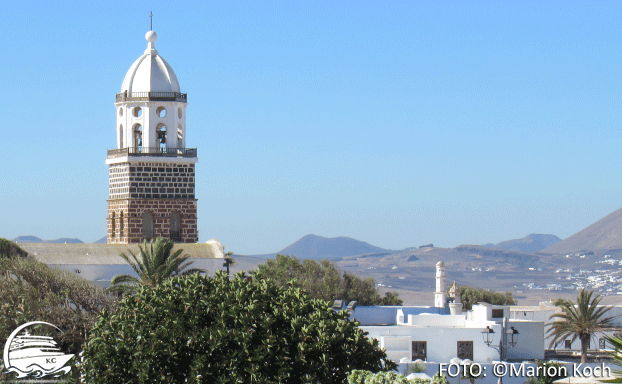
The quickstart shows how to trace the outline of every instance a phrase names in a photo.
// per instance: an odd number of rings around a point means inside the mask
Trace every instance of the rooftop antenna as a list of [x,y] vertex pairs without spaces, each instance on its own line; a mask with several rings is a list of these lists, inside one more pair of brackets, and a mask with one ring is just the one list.
[[153,30],[153,18],[152,20],[153,14],[151,10],[150,12],[150,16],[149,14],[150,20],[150,28],[151,26],[150,30]]

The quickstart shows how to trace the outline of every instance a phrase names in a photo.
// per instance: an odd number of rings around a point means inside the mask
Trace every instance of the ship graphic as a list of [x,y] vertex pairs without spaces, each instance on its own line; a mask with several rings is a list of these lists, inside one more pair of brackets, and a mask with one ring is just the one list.
[[58,330],[58,328],[48,323],[40,322],[31,322],[18,327],[8,339],[4,351],[4,361],[7,368],[8,372],[16,373],[18,378],[29,376],[33,376],[37,378],[52,375],[56,377],[67,374],[72,368],[64,365],[75,356],[72,354],[65,354],[58,348],[55,340],[49,336],[42,336],[34,335],[24,328],[29,325],[40,324],[50,325]]

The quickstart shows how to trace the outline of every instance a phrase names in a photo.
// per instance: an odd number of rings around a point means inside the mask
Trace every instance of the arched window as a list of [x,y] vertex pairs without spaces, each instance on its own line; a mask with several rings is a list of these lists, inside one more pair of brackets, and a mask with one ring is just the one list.
[[122,210],[120,213],[119,223],[120,231],[120,237],[123,237],[124,235],[124,222],[123,217],[124,215]]
[[175,211],[171,211],[169,220],[170,224],[170,237],[173,241],[180,242],[181,240],[181,218],[179,212]]
[[161,123],[157,125],[156,130],[157,138],[157,142],[158,148],[160,148],[162,153],[163,152],[164,152],[163,148],[166,148],[167,134],[167,130],[166,125],[165,125]]
[[113,210],[111,217],[111,228],[112,236],[110,237],[116,237],[116,226],[115,217],[115,213]]
[[142,139],[143,139],[142,134],[142,126],[139,124],[135,124],[133,129],[134,135],[134,145],[135,149],[142,148],[143,144]]
[[153,216],[150,211],[145,211],[142,216],[142,220],[143,238],[149,240],[153,238]]
[[124,138],[123,125],[120,125],[119,128],[119,148],[124,148]]

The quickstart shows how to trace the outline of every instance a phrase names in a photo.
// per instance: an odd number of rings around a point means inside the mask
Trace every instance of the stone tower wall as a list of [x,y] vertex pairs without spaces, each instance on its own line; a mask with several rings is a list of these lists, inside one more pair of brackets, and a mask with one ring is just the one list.
[[145,211],[149,211],[153,217],[153,237],[160,237],[171,238],[170,223],[171,214],[174,210],[180,214],[180,235],[182,243],[198,243],[197,214],[197,199],[117,199],[108,201],[108,226],[107,239],[109,244],[120,243],[138,243],[147,239],[143,234],[142,216]]

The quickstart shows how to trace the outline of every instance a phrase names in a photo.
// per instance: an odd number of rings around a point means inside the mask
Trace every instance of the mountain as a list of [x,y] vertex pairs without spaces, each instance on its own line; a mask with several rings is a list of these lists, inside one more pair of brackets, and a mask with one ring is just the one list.
[[101,238],[94,242],[95,243],[99,243],[106,244],[107,242],[107,236],[105,236]]
[[554,235],[546,234],[531,234],[523,238],[505,241],[492,245],[488,244],[484,246],[499,249],[534,253],[556,244],[562,241],[561,239]]
[[582,251],[604,251],[618,249],[622,249],[622,208],[621,208],[594,223],[557,244],[547,248],[542,252],[554,254],[567,254]]
[[392,252],[386,249],[380,248],[361,241],[346,237],[341,237],[327,238],[311,234],[303,237],[299,240],[280,251],[279,254],[294,256],[301,259],[313,259],[336,258],[357,255]]
[[74,238],[61,238],[53,240],[43,240],[35,236],[18,236],[11,241],[18,243],[84,243],[80,239]]
[[19,236],[11,240],[14,242],[17,243],[44,243],[45,241],[35,236]]

